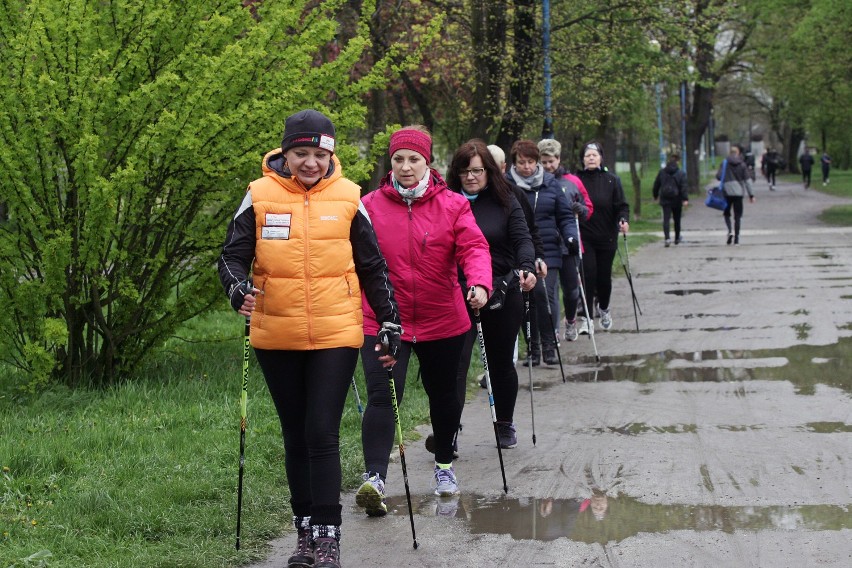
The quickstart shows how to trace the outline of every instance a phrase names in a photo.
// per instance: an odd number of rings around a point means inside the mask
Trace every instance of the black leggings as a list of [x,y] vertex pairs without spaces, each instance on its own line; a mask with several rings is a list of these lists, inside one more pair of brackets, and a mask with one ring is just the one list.
[[670,219],[673,218],[674,224],[674,233],[676,241],[680,238],[681,230],[682,203],[675,204],[662,204],[663,216],[663,229],[665,241],[670,239]]
[[353,347],[306,351],[254,350],[278,414],[283,434],[285,451],[285,469],[291,496],[290,502],[294,516],[311,516],[311,524],[342,525],[340,500],[341,472],[339,442],[340,423],[351,378],[357,362],[358,350]]
[[809,187],[811,183],[811,178],[812,170],[810,169],[803,169],[802,172],[802,176],[805,187]]
[[535,351],[540,345],[543,350],[551,350],[556,348],[556,330],[558,326],[559,308],[559,293],[558,289],[561,269],[549,266],[545,280],[537,277],[537,283],[532,292],[531,326],[532,336],[532,342],[535,347],[527,346]]
[[578,256],[574,255],[562,255],[562,266],[560,270],[560,282],[563,294],[563,301],[564,315],[567,320],[573,322],[576,316],[579,299],[579,279],[577,267]]
[[592,313],[587,315],[590,319],[594,319],[594,302],[596,298],[601,309],[609,309],[612,289],[612,267],[617,249],[595,247],[586,242],[582,262],[586,301],[588,308]]
[[[429,398],[430,414],[434,432],[436,462],[447,464],[453,461],[452,443],[460,422],[461,408],[457,395],[456,378],[465,334],[433,341],[403,342],[398,358],[392,372],[394,380],[398,407],[402,404],[407,370],[412,350],[419,360],[423,386]],[[378,360],[374,349],[376,342],[376,336],[365,336],[364,345],[361,349],[361,358],[367,386],[368,401],[362,421],[362,442],[366,471],[379,474],[384,479],[387,475],[389,457],[396,433],[395,421],[387,371]]]
[[731,220],[731,210],[733,207],[734,219],[734,228],[733,232],[735,236],[740,236],[741,218],[743,214],[743,196],[726,196],[727,205],[723,212],[724,219],[729,233],[732,233]]
[[[488,310],[479,312],[485,345],[485,349],[497,420],[503,422],[513,422],[513,416],[518,390],[518,376],[513,359],[515,342],[523,320],[524,312],[522,293],[516,288],[508,291],[504,307],[500,310]],[[465,400],[467,371],[470,365],[474,342],[478,341],[477,329],[473,324],[470,332],[466,335],[457,376],[458,395],[462,406]]]

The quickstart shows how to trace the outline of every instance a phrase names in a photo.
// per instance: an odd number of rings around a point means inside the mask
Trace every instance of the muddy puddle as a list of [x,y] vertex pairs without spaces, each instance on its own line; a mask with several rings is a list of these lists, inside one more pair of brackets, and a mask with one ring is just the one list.
[[[594,357],[582,358],[573,357],[565,363],[571,366],[565,370],[567,379],[573,381],[630,381],[640,383],[672,381],[694,382],[711,381],[717,382],[732,381],[765,380],[788,381],[795,385],[797,394],[813,394],[818,384],[834,387],[852,394],[852,374],[849,370],[849,362],[852,358],[852,338],[846,337],[834,344],[823,346],[799,345],[784,349],[764,350],[719,350],[679,353],[668,351],[644,356],[602,357],[600,364],[595,364]],[[803,335],[808,330],[799,330]]]
[[[486,497],[463,494],[453,498],[440,498],[433,496],[412,496],[415,516],[438,516],[456,518],[466,522],[469,531],[474,534],[509,534],[513,539],[548,541],[565,537],[579,542],[604,544],[623,540],[641,533],[664,533],[672,531],[721,531],[726,532],[772,530],[833,530],[852,529],[852,511],[845,507],[824,505],[782,506],[708,506],[647,504],[623,495],[612,497],[598,493],[587,499],[548,499],[501,497]],[[389,514],[409,516],[405,496],[388,498]]]

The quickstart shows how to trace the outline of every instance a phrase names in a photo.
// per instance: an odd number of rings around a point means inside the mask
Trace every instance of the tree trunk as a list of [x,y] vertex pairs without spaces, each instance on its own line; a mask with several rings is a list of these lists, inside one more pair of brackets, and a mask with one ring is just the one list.
[[534,36],[536,32],[535,10],[536,2],[532,0],[519,0],[515,2],[514,47],[515,56],[512,62],[512,76],[510,80],[509,94],[496,144],[505,150],[511,147],[512,143],[523,135],[524,119],[529,107],[530,93],[533,89],[537,71],[540,67],[538,64],[539,54]]
[[472,103],[473,121],[469,129],[468,138],[476,138],[489,139],[500,116],[501,89],[505,79],[505,51],[507,24],[506,19],[506,3],[487,0],[473,0],[472,5],[472,19],[471,42],[474,54],[475,91]]
[[801,173],[798,160],[798,149],[805,137],[805,132],[803,128],[799,127],[794,127],[789,130],[788,140],[785,144],[785,156],[787,163],[787,168],[790,173]]
[[709,124],[715,87],[706,87],[696,82],[693,89],[691,105],[687,104],[686,129],[686,146],[683,158],[687,171],[688,193],[700,193],[700,178],[699,157],[701,140]]
[[641,159],[638,147],[636,143],[633,128],[627,131],[627,155],[629,163],[629,168],[633,190],[633,219],[641,219],[641,178],[636,167],[636,163],[640,161]]

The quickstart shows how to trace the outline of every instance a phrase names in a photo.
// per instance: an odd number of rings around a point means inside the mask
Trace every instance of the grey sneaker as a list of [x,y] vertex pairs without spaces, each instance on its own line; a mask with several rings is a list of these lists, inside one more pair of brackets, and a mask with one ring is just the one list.
[[600,317],[601,319],[600,321],[602,329],[607,330],[611,329],[613,324],[610,312],[610,309],[603,310],[602,308]]
[[578,332],[577,327],[575,322],[566,322],[565,327],[564,337],[566,341],[574,341],[578,339]]
[[578,317],[578,323],[579,321],[578,330],[578,334],[583,334],[588,335],[590,332],[590,322],[586,317]]
[[365,473],[362,475],[363,483],[356,493],[356,504],[365,509],[366,514],[371,517],[379,517],[387,515],[387,507],[385,502],[384,483],[381,479],[378,474]]
[[499,443],[502,449],[509,449],[517,447],[517,439],[516,430],[514,424],[510,422],[497,422],[497,431]]
[[435,482],[436,484],[434,494],[442,497],[449,496],[458,495],[460,492],[456,477],[454,473],[454,468],[452,467],[445,469],[439,468],[436,464],[434,472]]

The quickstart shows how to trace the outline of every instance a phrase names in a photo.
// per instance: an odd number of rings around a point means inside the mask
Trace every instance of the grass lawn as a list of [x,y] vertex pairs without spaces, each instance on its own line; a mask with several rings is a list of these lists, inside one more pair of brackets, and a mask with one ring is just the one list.
[[[14,386],[18,377],[7,367],[0,367],[0,527],[0,566],[4,568],[30,566],[69,567],[196,567],[236,566],[264,557],[266,541],[279,536],[290,522],[280,427],[259,369],[253,358],[249,386],[241,550],[235,551],[236,499],[239,446],[239,398],[242,368],[242,320],[225,309],[193,321],[139,373],[141,378],[105,391],[68,390],[57,386],[36,396],[21,395]],[[351,388],[341,430],[342,459],[346,489],[359,484],[363,463],[360,441],[360,418]],[[407,429],[428,421],[428,404],[412,364],[400,417]],[[357,378],[362,403],[366,404],[366,392],[359,366]]]

